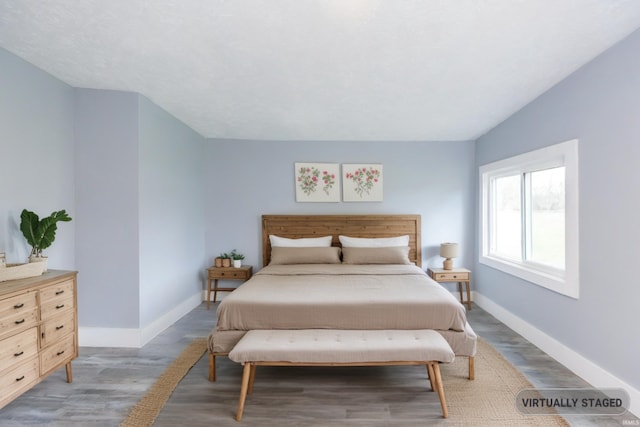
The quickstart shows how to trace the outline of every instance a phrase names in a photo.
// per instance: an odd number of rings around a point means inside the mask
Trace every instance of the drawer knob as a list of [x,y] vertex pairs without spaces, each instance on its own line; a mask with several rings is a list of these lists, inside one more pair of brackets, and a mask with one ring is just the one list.
[[15,324],[21,324],[25,322],[25,321],[24,317],[23,319],[15,321]]
[[63,350],[59,352],[57,352],[57,356],[59,356],[63,354],[64,354],[65,351]]
[[61,305],[57,305],[56,308],[56,309],[60,309],[64,307],[66,305],[62,304]]
[[20,309],[20,308],[24,307],[24,303],[20,303],[15,305],[14,304],[14,309]]
[[25,377],[24,375],[18,378],[16,378],[16,382],[18,382],[24,379]]
[[64,325],[59,325],[61,326],[58,326],[54,329],[59,330],[64,328]]
[[14,357],[18,357],[24,354],[24,351],[21,351],[17,353],[14,353]]
[[60,295],[64,293],[64,290],[60,290],[56,292],[55,291],[55,295]]

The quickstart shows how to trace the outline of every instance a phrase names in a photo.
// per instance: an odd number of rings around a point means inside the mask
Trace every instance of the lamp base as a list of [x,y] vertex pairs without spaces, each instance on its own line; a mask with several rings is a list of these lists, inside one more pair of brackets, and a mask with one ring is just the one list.
[[448,258],[443,261],[443,269],[446,270],[452,270],[453,268],[453,260],[450,258]]

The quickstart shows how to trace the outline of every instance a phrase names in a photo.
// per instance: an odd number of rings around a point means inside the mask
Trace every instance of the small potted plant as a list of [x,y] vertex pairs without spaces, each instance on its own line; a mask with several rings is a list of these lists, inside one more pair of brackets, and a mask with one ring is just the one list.
[[225,254],[224,253],[220,253],[215,259],[215,267],[222,267],[222,261],[224,257]]
[[28,244],[32,247],[29,259],[30,262],[46,262],[46,257],[43,256],[42,251],[50,246],[55,239],[55,234],[57,230],[57,222],[68,222],[72,220],[65,210],[55,211],[49,216],[41,219],[33,212],[24,209],[21,213],[21,219],[20,228]]
[[245,258],[243,254],[239,253],[238,253],[236,249],[233,249],[230,254],[229,254],[233,261],[233,267],[236,268],[240,268],[242,264],[242,260]]
[[223,267],[230,267],[231,265],[231,258],[230,254],[226,253],[225,253],[220,254],[220,255],[222,266]]

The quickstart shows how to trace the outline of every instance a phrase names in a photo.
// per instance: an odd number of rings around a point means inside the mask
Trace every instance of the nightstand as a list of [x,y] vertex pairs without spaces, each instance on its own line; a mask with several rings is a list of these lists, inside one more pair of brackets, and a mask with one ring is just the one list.
[[[224,288],[218,287],[218,280],[239,280],[244,282],[250,278],[252,274],[252,266],[248,265],[244,265],[238,268],[228,267],[211,267],[207,269],[208,273],[207,300],[207,309],[209,309],[211,292],[213,291],[214,297],[213,302],[216,302],[218,292],[230,292],[236,289],[227,287]],[[212,285],[212,280],[213,282],[213,288]]]
[[[445,270],[441,268],[429,268],[427,272],[432,279],[438,282],[457,282],[460,296],[460,302],[466,305],[469,311],[471,309],[470,286],[470,277],[471,271],[464,268],[454,268],[450,270]],[[462,283],[466,283],[466,302],[463,297]]]

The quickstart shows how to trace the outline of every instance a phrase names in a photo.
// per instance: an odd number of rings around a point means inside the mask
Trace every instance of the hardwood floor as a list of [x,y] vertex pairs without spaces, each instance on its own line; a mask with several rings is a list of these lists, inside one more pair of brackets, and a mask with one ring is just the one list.
[[[0,427],[26,426],[118,426],[130,409],[145,393],[159,375],[193,338],[207,335],[215,323],[215,303],[208,312],[204,303],[140,349],[100,348],[81,347],[80,356],[73,364],[73,384],[66,384],[64,369],[60,370],[4,408],[0,410]],[[182,382],[156,421],[155,426],[257,425],[244,420],[239,425],[234,419],[240,382],[240,367],[225,358],[219,359],[218,376],[231,376],[234,381],[211,383],[207,382],[207,358],[203,357]],[[537,387],[587,387],[588,384],[474,304],[469,314],[469,321],[478,335],[494,346]],[[252,395],[250,404],[264,415],[261,425],[371,425],[372,411],[362,414],[352,409],[360,394],[347,392],[337,401],[348,400],[352,404],[321,407],[314,404],[313,394],[302,390],[292,389],[300,403],[299,407],[308,420],[310,414],[317,414],[317,422],[302,422],[302,417],[290,412],[283,413],[278,407],[269,406],[258,394]],[[638,425],[638,419],[630,415],[614,417],[566,417],[574,426],[609,426]],[[393,411],[386,410],[381,407],[375,415],[381,421],[376,425],[405,425]],[[226,386],[233,392],[224,394],[234,398],[216,399],[212,391]],[[229,415],[223,419],[213,419],[210,412],[216,406]],[[366,378],[368,368],[358,368],[347,374]],[[447,425],[446,421],[435,418],[423,422]],[[283,377],[279,387],[294,387]],[[317,371],[315,381],[323,381],[323,371]],[[261,393],[269,393],[269,387],[262,384]],[[438,414],[437,398],[431,412]],[[346,376],[344,387],[350,387]],[[333,415],[327,419],[328,411]]]

